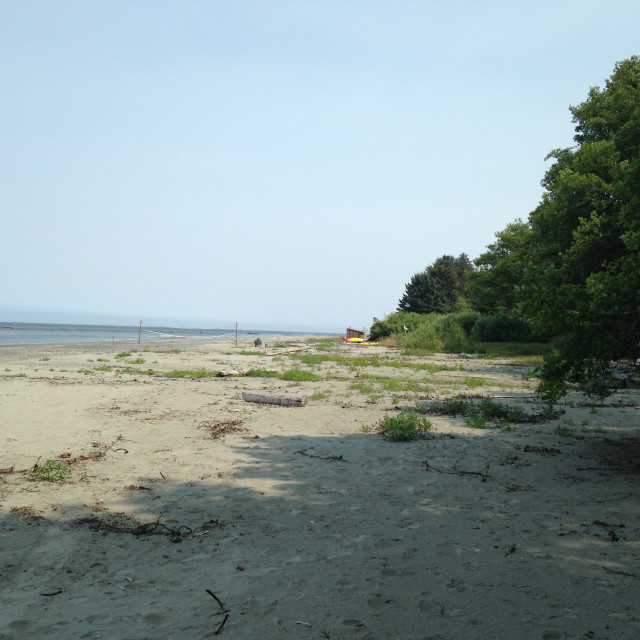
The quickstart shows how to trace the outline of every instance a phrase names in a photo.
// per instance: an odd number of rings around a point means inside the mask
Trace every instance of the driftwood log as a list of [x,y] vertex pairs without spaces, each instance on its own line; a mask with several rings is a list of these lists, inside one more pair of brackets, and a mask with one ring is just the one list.
[[306,399],[293,397],[279,397],[275,396],[246,393],[242,392],[242,399],[246,402],[250,402],[264,404],[272,404],[291,407],[300,407],[306,405]]

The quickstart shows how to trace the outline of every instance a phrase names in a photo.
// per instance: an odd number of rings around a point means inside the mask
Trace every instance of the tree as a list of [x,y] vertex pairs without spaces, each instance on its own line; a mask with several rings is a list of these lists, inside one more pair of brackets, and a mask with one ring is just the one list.
[[425,314],[436,312],[445,313],[441,305],[442,297],[439,282],[434,278],[425,270],[412,276],[411,280],[405,287],[405,293],[399,302],[398,309],[400,311],[411,312]]
[[470,281],[469,285],[470,297],[476,310],[484,313],[511,312],[516,309],[516,287],[521,284],[525,267],[528,261],[528,252],[530,233],[530,225],[518,219],[506,226],[504,230],[496,233],[496,242],[488,245],[487,251],[474,260],[477,269],[470,274]]
[[558,351],[546,360],[542,370],[541,391],[551,402],[567,392],[566,382],[576,382],[589,392],[604,397],[612,392],[614,362],[623,359],[636,360],[640,355],[640,118],[640,58],[635,56],[617,64],[604,89],[592,88],[585,102],[571,109],[576,132],[574,148],[554,150],[549,156],[555,160],[542,181],[545,190],[541,203],[529,216],[530,233],[529,260],[518,295],[519,307],[534,328],[557,337]]
[[405,287],[405,292],[398,305],[398,310],[425,314],[430,313],[449,313],[457,310],[462,294],[466,289],[466,277],[471,264],[466,255],[462,254],[457,259],[452,256],[446,255],[438,258],[422,272],[414,275]]

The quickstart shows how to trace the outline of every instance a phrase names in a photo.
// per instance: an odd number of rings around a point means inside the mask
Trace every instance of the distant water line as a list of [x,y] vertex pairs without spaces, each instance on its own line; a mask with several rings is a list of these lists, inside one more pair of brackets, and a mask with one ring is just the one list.
[[[138,341],[139,336],[142,342],[177,338],[194,339],[209,339],[227,337],[235,337],[235,327],[199,329],[161,326],[142,326],[142,333],[139,326],[95,325],[79,325],[69,324],[0,322],[0,346],[9,346],[103,342]],[[302,332],[251,330],[238,330],[238,337],[281,335],[298,335]]]

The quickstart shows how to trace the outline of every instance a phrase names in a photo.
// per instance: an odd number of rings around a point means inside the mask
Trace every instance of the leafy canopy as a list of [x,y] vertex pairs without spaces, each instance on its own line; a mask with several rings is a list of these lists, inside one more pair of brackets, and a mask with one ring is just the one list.
[[529,216],[528,261],[518,293],[519,308],[538,332],[547,332],[557,337],[558,351],[546,360],[542,370],[542,392],[552,401],[566,393],[566,382],[575,382],[588,392],[605,397],[610,391],[614,362],[626,358],[636,360],[640,355],[640,130],[640,59],[636,56],[617,64],[604,89],[592,88],[585,102],[571,109],[576,132],[574,149],[555,149],[548,157],[555,159],[542,182],[545,189],[541,203]]

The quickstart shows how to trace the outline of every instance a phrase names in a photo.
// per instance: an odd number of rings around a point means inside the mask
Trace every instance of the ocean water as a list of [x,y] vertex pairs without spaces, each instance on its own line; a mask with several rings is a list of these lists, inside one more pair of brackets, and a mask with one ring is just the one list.
[[[139,326],[80,325],[70,324],[26,323],[6,322],[0,321],[0,346],[101,342],[132,341],[138,342],[140,330]],[[219,337],[235,337],[235,327],[201,329],[152,326],[143,325],[140,337],[141,341],[177,338],[209,339]],[[276,335],[300,335],[301,332],[246,330],[238,329],[238,337],[257,336],[262,337]]]

